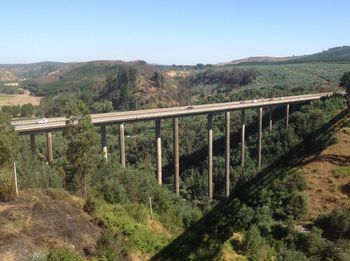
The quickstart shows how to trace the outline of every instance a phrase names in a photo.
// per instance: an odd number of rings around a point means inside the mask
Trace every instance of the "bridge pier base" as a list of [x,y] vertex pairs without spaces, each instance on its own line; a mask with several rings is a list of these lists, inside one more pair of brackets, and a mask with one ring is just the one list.
[[286,106],[286,129],[288,129],[289,123],[289,112],[290,106],[288,103]]
[[35,134],[30,134],[30,135],[31,151],[34,156],[36,153],[36,145],[35,138]]
[[209,200],[212,200],[213,196],[213,179],[212,175],[213,175],[212,171],[213,167],[213,139],[212,120],[212,116],[210,113],[208,116],[208,127],[207,125],[208,131],[208,196]]
[[175,192],[178,197],[179,195],[179,185],[180,181],[179,172],[179,133],[178,122],[178,118],[173,118],[173,145],[174,163],[174,182]]
[[53,154],[52,139],[52,135],[50,131],[48,131],[46,132],[47,144],[47,159],[50,164],[53,160]]
[[161,131],[160,126],[161,128],[161,123],[160,119],[156,119],[158,120],[155,120],[155,124],[156,142],[156,160],[157,176],[157,180],[159,185],[162,185],[162,163],[161,144]]
[[125,151],[125,144],[124,127],[124,123],[121,123],[119,126],[119,139],[120,157],[120,163],[123,168],[125,168],[126,164]]
[[269,110],[269,131],[272,131],[272,124],[273,126],[272,115],[273,107],[270,107]]
[[101,126],[101,144],[103,156],[106,161],[108,160],[108,156],[107,141],[106,127],[105,126]]
[[230,194],[230,112],[225,112],[225,122],[226,126],[225,131],[226,136],[225,143],[225,195],[227,198]]
[[262,148],[262,120],[263,108],[261,107],[259,108],[259,112],[258,129],[258,167],[261,167],[262,161],[262,156],[261,152]]
[[245,111],[244,108],[241,112],[241,121],[242,125],[241,132],[241,167],[244,167],[245,155]]

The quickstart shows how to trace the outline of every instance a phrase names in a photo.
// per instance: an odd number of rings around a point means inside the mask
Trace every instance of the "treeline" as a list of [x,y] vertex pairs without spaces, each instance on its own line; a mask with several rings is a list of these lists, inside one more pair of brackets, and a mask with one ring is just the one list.
[[217,85],[217,87],[226,87],[230,89],[235,88],[246,85],[252,82],[256,77],[256,71],[253,69],[246,70],[236,69],[231,69],[229,70],[207,70],[203,72],[196,73],[195,75],[191,76],[187,79],[189,86],[206,85]]

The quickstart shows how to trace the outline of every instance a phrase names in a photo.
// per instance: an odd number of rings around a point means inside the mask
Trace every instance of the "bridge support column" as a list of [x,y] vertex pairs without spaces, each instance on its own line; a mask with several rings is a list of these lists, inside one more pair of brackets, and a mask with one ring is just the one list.
[[288,129],[289,121],[289,112],[290,106],[288,103],[286,106],[286,129]]
[[52,139],[52,135],[50,131],[48,131],[46,132],[47,144],[47,159],[50,164],[53,160],[53,154]]
[[123,168],[125,168],[126,164],[125,151],[125,144],[124,127],[124,123],[121,123],[119,126],[119,139],[120,157],[120,163]]
[[34,156],[36,153],[36,147],[35,136],[34,134],[30,134],[31,151]]
[[156,157],[157,175],[157,180],[159,185],[162,185],[162,165],[161,146],[161,133],[160,126],[161,128],[161,123],[160,119],[156,120],[155,119],[155,124],[156,142]]
[[226,136],[225,143],[225,195],[227,198],[230,194],[230,112],[225,112],[225,122],[226,126],[225,131]]
[[178,118],[173,118],[173,145],[174,163],[174,180],[175,192],[178,197],[179,195],[179,185],[180,181],[179,172],[179,135],[178,122]]
[[258,126],[259,124],[258,131],[258,166],[261,167],[262,160],[262,156],[261,152],[262,148],[262,118],[263,110],[261,106],[259,109],[259,119]]
[[269,110],[269,131],[272,131],[272,123],[273,125],[272,116],[273,107],[270,107]]
[[105,126],[101,126],[101,144],[103,156],[107,162],[108,159],[108,156],[107,141],[106,127]]
[[210,113],[208,116],[208,159],[208,194],[209,200],[212,200],[213,196],[213,179],[212,175],[213,175],[212,171],[213,167],[212,160],[213,162],[213,139],[212,120],[212,116]]
[[241,116],[242,127],[241,130],[241,167],[244,167],[245,155],[245,110],[243,109],[241,113],[242,113]]

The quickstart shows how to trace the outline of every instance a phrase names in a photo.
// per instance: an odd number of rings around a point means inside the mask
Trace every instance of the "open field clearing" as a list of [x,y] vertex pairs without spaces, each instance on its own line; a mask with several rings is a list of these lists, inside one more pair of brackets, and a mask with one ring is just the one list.
[[4,94],[0,94],[0,107],[7,105],[21,105],[30,103],[34,105],[39,105],[41,98],[42,97],[38,97],[32,96],[28,93],[30,92],[27,92],[23,94],[10,95]]

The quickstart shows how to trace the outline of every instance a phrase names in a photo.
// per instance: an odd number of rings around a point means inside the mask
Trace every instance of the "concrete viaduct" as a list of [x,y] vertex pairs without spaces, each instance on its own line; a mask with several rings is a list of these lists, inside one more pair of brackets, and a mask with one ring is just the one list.
[[[213,139],[212,118],[213,114],[224,113],[225,115],[225,196],[229,196],[230,190],[230,112],[236,110],[241,110],[242,114],[241,139],[241,166],[244,166],[245,132],[245,110],[257,108],[259,112],[258,125],[258,166],[261,167],[262,157],[261,153],[262,145],[262,124],[263,108],[268,109],[269,113],[269,129],[272,130],[272,108],[278,106],[285,106],[286,112],[285,126],[288,128],[289,118],[289,108],[291,104],[303,103],[323,98],[332,96],[333,92],[302,95],[241,101],[211,104],[187,106],[133,111],[115,112],[91,115],[92,123],[101,128],[101,143],[103,155],[107,161],[108,157],[106,127],[108,125],[119,124],[119,136],[120,162],[123,168],[126,164],[125,149],[124,124],[141,121],[155,121],[156,155],[156,164],[158,184],[162,185],[162,165],[161,132],[161,120],[170,118],[173,119],[173,129],[174,183],[176,195],[179,195],[180,180],[179,175],[179,130],[178,121],[179,117],[191,116],[207,114],[208,118],[207,128],[208,134],[208,196],[211,200],[213,196]],[[53,162],[52,141],[51,131],[58,131],[66,128],[66,117],[58,117],[56,118],[49,118],[47,124],[37,124],[35,120],[24,120],[14,129],[21,135],[30,135],[31,147],[33,153],[35,153],[35,134],[38,133],[46,132],[47,142],[47,157],[49,162]]]

